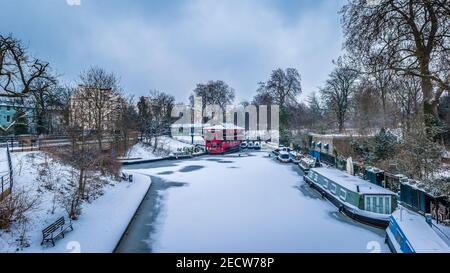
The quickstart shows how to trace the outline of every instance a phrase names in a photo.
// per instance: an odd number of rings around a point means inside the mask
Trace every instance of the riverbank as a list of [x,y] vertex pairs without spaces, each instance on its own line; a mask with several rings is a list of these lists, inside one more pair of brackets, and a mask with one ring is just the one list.
[[[98,190],[98,194],[89,201],[82,204],[82,213],[77,220],[73,222],[74,230],[67,233],[65,237],[57,240],[55,246],[41,246],[42,230],[63,215],[67,221],[67,213],[58,203],[58,187],[66,187],[70,182],[71,168],[56,161],[41,152],[27,152],[12,155],[15,178],[14,191],[24,190],[29,198],[36,199],[36,206],[26,214],[28,220],[24,226],[13,225],[9,231],[0,230],[0,252],[59,253],[75,252],[92,253],[112,252],[116,246],[151,184],[150,177],[133,173],[134,179],[132,183],[117,181],[107,177],[102,177],[103,183],[102,188]],[[50,175],[57,178],[57,185],[52,186],[47,183],[53,179],[45,180]],[[28,246],[24,247],[20,246],[18,240],[23,235]],[[43,164],[50,164],[50,168],[43,168]],[[47,170],[45,176],[42,170]]]

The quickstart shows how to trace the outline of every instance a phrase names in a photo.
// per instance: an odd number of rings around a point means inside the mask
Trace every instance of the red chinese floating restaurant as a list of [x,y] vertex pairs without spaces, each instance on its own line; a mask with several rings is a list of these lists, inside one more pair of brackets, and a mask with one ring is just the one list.
[[204,127],[205,148],[207,152],[211,154],[222,154],[239,150],[240,145],[244,137],[244,128],[237,126],[233,124],[222,124],[218,125]]

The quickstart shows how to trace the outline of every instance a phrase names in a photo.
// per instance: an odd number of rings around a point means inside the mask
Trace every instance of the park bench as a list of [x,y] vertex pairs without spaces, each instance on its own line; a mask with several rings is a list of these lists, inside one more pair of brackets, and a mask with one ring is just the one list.
[[127,181],[132,182],[133,180],[133,175],[131,174],[128,175],[124,173],[122,173],[121,178],[125,181]]
[[64,234],[69,228],[73,231],[73,228],[71,220],[69,220],[69,223],[66,223],[64,217],[60,217],[60,218],[50,225],[43,230],[42,231],[43,238],[41,244],[42,245],[47,242],[51,242],[53,246],[55,246],[55,242],[54,241],[57,237],[62,236],[60,237],[64,238]]

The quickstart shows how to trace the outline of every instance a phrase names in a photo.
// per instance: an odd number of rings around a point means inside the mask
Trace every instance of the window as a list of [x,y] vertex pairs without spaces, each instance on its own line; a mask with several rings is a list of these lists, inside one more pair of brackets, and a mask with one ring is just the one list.
[[365,210],[376,213],[385,214],[390,214],[391,212],[391,198],[390,196],[386,196],[380,195],[381,196],[372,195],[368,195],[366,196],[365,197]]
[[331,193],[336,194],[337,187],[336,184],[332,183],[331,182],[330,189]]
[[328,188],[329,180],[325,178],[323,180],[323,186],[326,188]]
[[346,196],[347,194],[346,190],[342,189],[340,189],[339,197],[343,200],[345,201],[346,200]]
[[385,200],[385,212],[390,213],[391,213],[391,204],[390,199],[391,201],[390,197],[386,197],[384,198]]
[[11,107],[9,106],[7,106],[6,109],[8,111],[10,111]]
[[7,122],[10,122],[10,116],[8,116],[10,115],[6,116]]

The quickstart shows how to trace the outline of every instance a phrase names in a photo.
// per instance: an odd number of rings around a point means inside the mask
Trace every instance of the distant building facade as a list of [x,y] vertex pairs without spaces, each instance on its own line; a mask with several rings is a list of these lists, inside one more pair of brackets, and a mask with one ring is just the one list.
[[3,128],[0,128],[2,134],[13,134],[13,127],[12,129],[13,124],[17,111],[22,110],[25,114],[27,120],[29,133],[36,133],[36,126],[34,118],[35,116],[35,112],[33,107],[31,103],[26,99],[13,98],[5,97],[0,97],[0,126]]
[[[104,131],[110,131],[114,130],[115,122],[120,117],[118,109],[126,102],[118,95],[114,93],[111,89],[96,89],[80,86],[73,95],[70,101],[70,114],[69,121],[71,126],[75,126],[85,131],[94,131],[100,129]],[[101,124],[101,128],[97,127]]]

